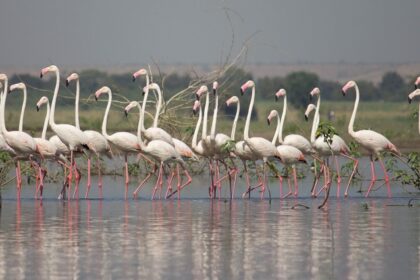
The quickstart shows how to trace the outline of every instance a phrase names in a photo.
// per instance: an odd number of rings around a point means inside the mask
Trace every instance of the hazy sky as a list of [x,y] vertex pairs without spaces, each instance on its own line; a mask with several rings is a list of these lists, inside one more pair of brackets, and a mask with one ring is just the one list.
[[206,63],[217,64],[228,51],[232,38],[232,31],[226,13],[230,16],[234,32],[234,54],[238,51],[247,38],[254,34],[249,44],[248,63],[305,62],[403,62],[420,61],[420,0],[218,0],[169,0],[165,1],[113,0],[10,0],[1,2],[0,17],[0,67],[42,66],[52,63],[63,66],[145,64],[154,60],[161,64],[184,63]]

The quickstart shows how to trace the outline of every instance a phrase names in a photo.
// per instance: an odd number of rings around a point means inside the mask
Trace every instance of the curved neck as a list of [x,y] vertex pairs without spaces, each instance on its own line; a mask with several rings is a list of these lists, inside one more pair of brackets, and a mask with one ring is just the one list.
[[280,123],[278,133],[278,140],[281,145],[283,143],[283,139],[282,135],[283,129],[285,118],[287,111],[287,95],[285,95],[284,98],[283,109]]
[[27,99],[27,93],[26,86],[23,90],[23,102],[22,104],[20,117],[19,124],[19,131],[22,132],[23,130],[23,123],[25,111]]
[[350,121],[348,127],[348,133],[353,136],[354,134],[354,125],[355,117],[357,112],[359,101],[360,96],[359,95],[359,89],[356,83],[355,87],[356,95],[355,104],[354,102],[354,107]]
[[140,117],[138,127],[137,135],[139,142],[140,148],[143,150],[146,146],[143,141],[141,135],[141,131],[144,127],[144,117],[146,104],[149,92],[149,88],[147,87],[145,92],[141,109]]
[[249,138],[249,129],[252,112],[253,107],[254,103],[255,95],[255,86],[253,86],[252,89],[251,98],[248,111],[248,115],[247,115],[245,127],[244,132],[244,140],[250,139]]
[[8,86],[8,79],[6,78],[4,82],[4,90],[2,95],[1,98],[0,106],[1,112],[0,128],[2,133],[6,133],[7,131],[5,124],[5,105],[7,92]]
[[46,115],[44,121],[42,133],[41,137],[42,139],[46,139],[46,134],[48,126],[48,121],[50,114],[50,106],[48,101],[47,103],[47,110]]
[[240,109],[240,103],[239,100],[237,103],[237,107],[235,116],[232,127],[231,134],[231,140],[235,140],[235,136],[237,123],[239,117]]
[[158,120],[163,101],[162,94],[160,87],[158,87],[157,91],[158,95],[158,99],[156,105],[156,110],[153,123],[153,127],[158,127]]
[[214,111],[213,115],[211,131],[211,140],[213,140],[215,139],[216,129],[217,118],[218,110],[218,94],[216,91],[215,96],[216,94],[215,99]]
[[278,133],[279,135],[281,123],[280,118],[277,112],[277,124],[275,132],[272,139],[272,144],[275,145],[276,143],[277,137],[278,139]]
[[192,140],[192,147],[194,150],[197,146],[197,140],[198,136],[199,128],[201,124],[202,118],[202,110],[200,105],[199,114],[199,115],[195,129]]
[[208,117],[209,103],[209,93],[207,90],[206,95],[206,97],[204,113],[203,127],[202,132],[202,139],[204,140],[206,138],[207,134],[207,121]]
[[104,118],[102,124],[102,133],[105,137],[109,137],[109,135],[107,133],[107,121],[109,112],[112,102],[112,92],[109,90],[107,91],[108,95],[108,101],[104,116]]
[[54,120],[56,102],[58,94],[60,79],[60,75],[58,70],[59,69],[55,70],[56,76],[56,83],[54,91],[53,99],[51,105],[50,117],[49,122],[50,126],[52,127],[56,125],[55,122],[55,118]]
[[80,88],[79,79],[77,79],[76,82],[76,90],[75,107],[75,124],[76,128],[80,129],[79,118],[79,106]]

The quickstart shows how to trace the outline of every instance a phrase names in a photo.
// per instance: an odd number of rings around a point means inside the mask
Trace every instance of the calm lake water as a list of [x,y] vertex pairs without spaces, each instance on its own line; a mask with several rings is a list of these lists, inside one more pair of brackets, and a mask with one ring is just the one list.
[[[207,198],[208,177],[194,177],[194,183],[182,193],[182,200],[150,201],[151,184],[140,195],[140,200],[123,200],[123,178],[106,177],[104,184],[104,200],[97,199],[96,184],[92,188],[92,200],[66,201],[56,201],[60,186],[47,183],[43,202],[33,199],[34,185],[25,185],[21,201],[16,201],[14,182],[2,189],[3,200],[0,210],[0,279],[88,278],[159,279],[272,279],[420,279],[420,201],[413,201],[414,207],[406,207],[411,197],[401,187],[393,185],[393,199],[386,199],[384,187],[372,193],[372,198],[364,199],[354,186],[350,198],[336,198],[333,194],[325,211],[317,208],[323,198],[309,198],[310,178],[300,182],[301,198],[280,200],[275,198],[271,201],[258,199],[256,192],[251,200],[237,198],[231,202],[224,200],[211,200]],[[274,179],[270,184],[274,197],[278,197],[278,183]],[[238,191],[243,192],[245,188],[243,181],[239,181]],[[298,207],[291,209],[296,203],[303,204],[311,208]],[[131,192],[135,187],[134,182],[130,187]],[[222,195],[227,196],[226,186]],[[82,192],[86,186],[82,180]]]

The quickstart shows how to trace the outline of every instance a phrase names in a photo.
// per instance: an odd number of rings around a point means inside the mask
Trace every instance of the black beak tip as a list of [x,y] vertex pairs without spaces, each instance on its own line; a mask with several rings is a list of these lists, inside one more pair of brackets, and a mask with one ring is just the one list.
[[126,110],[124,110],[125,117],[127,118],[128,116],[128,111]]
[[194,117],[196,114],[196,110],[192,110],[193,112]]
[[308,116],[306,115],[304,116],[306,121],[308,121]]
[[98,101],[98,98],[95,94],[95,101]]
[[145,94],[145,91],[142,91],[142,96],[146,95]]
[[411,104],[412,100],[409,96],[408,99],[408,103]]
[[40,109],[39,106],[36,106],[37,113]]
[[136,78],[133,74],[132,78],[132,82],[135,82]]
[[217,90],[215,89],[213,89],[213,95],[216,95],[217,94]]
[[275,96],[275,100],[277,103],[278,99],[278,96],[276,94]]
[[345,96],[346,94],[346,93],[343,89],[342,91],[342,95]]
[[245,95],[244,94],[244,92],[241,88],[240,90],[241,96]]
[[267,123],[270,127],[270,121],[271,120],[267,119]]
[[199,95],[197,93],[196,95],[196,100],[199,101],[200,99]]
[[11,89],[8,89],[8,93],[11,93]]
[[41,71],[40,76],[41,80],[43,77],[43,73]]
[[66,78],[66,80],[65,84],[67,88],[69,86],[69,82]]

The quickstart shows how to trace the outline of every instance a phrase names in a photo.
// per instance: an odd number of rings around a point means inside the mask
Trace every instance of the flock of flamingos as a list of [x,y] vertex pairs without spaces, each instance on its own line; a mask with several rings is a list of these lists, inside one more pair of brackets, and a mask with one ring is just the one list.
[[[143,68],[133,74],[133,81],[144,75],[147,84],[143,87],[143,100],[141,104],[136,101],[130,102],[124,109],[126,115],[133,108],[139,109],[139,118],[137,134],[126,132],[107,133],[107,120],[112,101],[112,93],[110,88],[105,86],[95,92],[96,100],[103,95],[108,95],[108,102],[103,120],[101,133],[93,130],[80,130],[78,118],[79,78],[76,72],[67,77],[66,84],[76,81],[76,125],[64,124],[57,124],[54,117],[60,84],[60,74],[57,66],[52,65],[42,69],[40,77],[53,73],[57,77],[50,109],[49,99],[44,96],[37,103],[37,110],[46,103],[47,109],[41,138],[35,138],[23,131],[23,119],[26,102],[26,87],[24,83],[19,83],[8,86],[8,77],[4,74],[0,74],[1,101],[0,108],[0,150],[10,153],[16,164],[16,176],[17,196],[20,200],[22,182],[20,166],[20,160],[29,161],[36,172],[36,183],[35,198],[42,199],[42,195],[46,170],[43,166],[45,160],[54,161],[61,165],[65,172],[65,181],[59,198],[64,199],[68,191],[67,199],[79,197],[78,189],[81,176],[74,157],[79,154],[86,154],[88,159],[88,174],[85,198],[88,198],[91,182],[91,157],[97,157],[99,174],[98,185],[102,189],[100,157],[104,155],[111,157],[117,154],[123,155],[125,159],[125,196],[127,200],[129,179],[127,160],[128,155],[138,155],[155,167],[146,176],[133,193],[134,198],[151,176],[157,172],[157,180],[153,189],[152,199],[157,196],[161,197],[165,176],[167,187],[164,197],[169,198],[176,194],[179,199],[181,190],[192,181],[185,162],[189,160],[196,161],[202,158],[209,161],[210,179],[209,194],[210,198],[221,197],[221,184],[229,178],[230,198],[234,196],[238,168],[233,159],[241,159],[248,188],[243,197],[249,196],[252,190],[259,188],[262,199],[267,188],[267,160],[279,160],[284,166],[291,167],[294,183],[288,177],[288,192],[283,194],[283,178],[279,175],[280,197],[298,196],[298,187],[295,166],[300,163],[306,163],[306,157],[312,157],[315,163],[320,163],[320,170],[315,176],[315,183],[311,192],[314,197],[331,186],[332,181],[329,167],[326,159],[333,155],[337,174],[337,196],[340,196],[340,184],[341,180],[337,156],[343,156],[354,162],[354,168],[349,178],[344,195],[347,196],[349,187],[358,165],[358,160],[349,156],[349,148],[341,137],[334,135],[328,142],[323,136],[315,137],[320,119],[320,89],[314,88],[309,95],[317,99],[316,105],[309,104],[305,113],[306,120],[314,110],[313,123],[309,140],[300,135],[292,134],[283,137],[283,129],[287,108],[287,97],[285,89],[280,89],[275,95],[276,100],[283,98],[283,110],[281,115],[275,110],[271,111],[267,119],[269,125],[276,117],[277,125],[272,141],[259,137],[249,137],[249,127],[256,93],[254,81],[249,80],[240,87],[241,95],[252,94],[246,119],[243,139],[234,139],[240,110],[240,99],[234,95],[226,101],[227,107],[236,104],[236,112],[230,136],[216,132],[216,127],[218,108],[218,82],[213,82],[211,90],[204,84],[195,92],[196,98],[192,109],[198,117],[190,148],[187,144],[175,138],[157,125],[163,98],[159,85],[149,82],[148,72]],[[361,94],[355,81],[349,81],[341,88],[344,96],[354,87],[356,96],[353,112],[348,127],[348,132],[353,139],[370,153],[371,180],[366,195],[368,196],[376,180],[374,158],[378,158],[379,163],[384,173],[388,196],[391,197],[389,178],[380,155],[381,151],[389,151],[398,156],[400,151],[386,137],[372,130],[364,130],[354,131],[353,127]],[[24,97],[18,131],[7,131],[5,123],[5,107],[7,94],[18,89],[23,90]],[[150,89],[156,91],[158,97],[153,125],[146,129],[144,125],[145,109]],[[262,162],[262,176],[256,167],[256,184],[252,186],[247,165],[247,161]],[[207,130],[210,95],[215,99],[213,117],[209,134]],[[416,90],[409,94],[409,102],[420,93],[420,76],[415,83]],[[45,136],[49,125],[55,134],[47,140]],[[325,176],[323,186],[317,190],[317,184],[321,175]],[[221,176],[220,166],[225,166],[226,175]],[[75,188],[72,196],[71,187],[74,178]],[[204,111],[200,99],[205,96]],[[177,180],[177,185],[174,190],[171,183]],[[201,137],[197,136],[201,127]],[[225,148],[231,144],[232,148]]]

